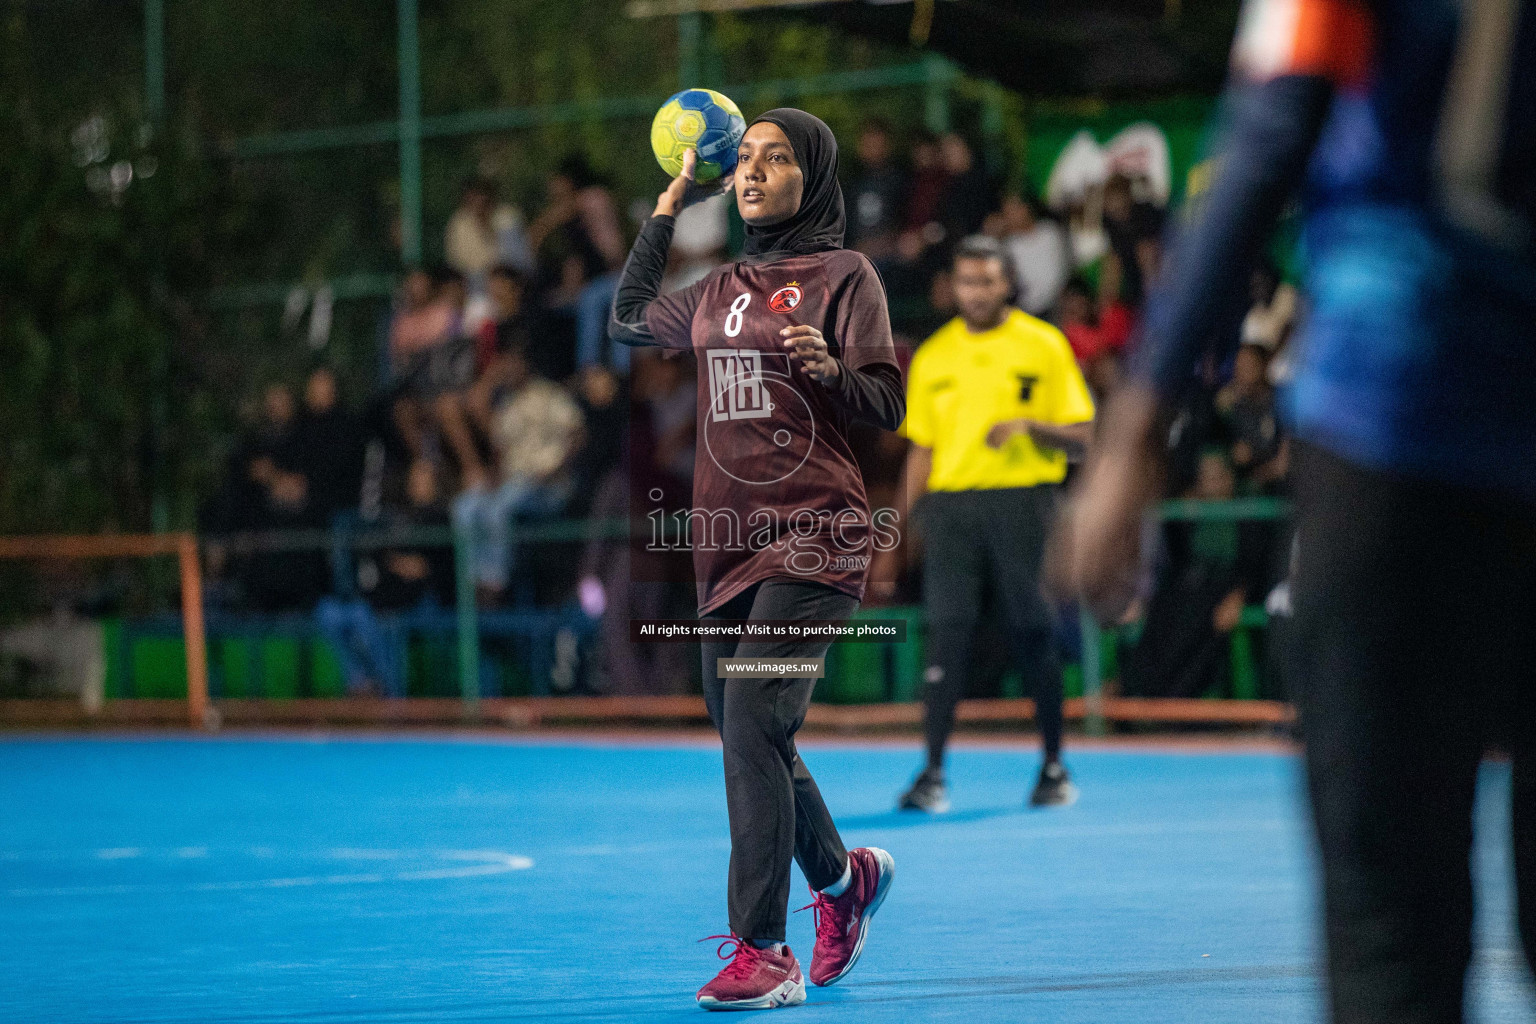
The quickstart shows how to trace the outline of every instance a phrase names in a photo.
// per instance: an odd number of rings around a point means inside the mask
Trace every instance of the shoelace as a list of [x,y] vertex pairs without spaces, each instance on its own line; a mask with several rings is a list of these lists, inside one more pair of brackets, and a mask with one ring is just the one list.
[[813,918],[818,938],[841,938],[846,936],[852,913],[852,900],[844,900],[840,897],[834,898],[820,892],[815,892],[813,902],[795,911],[798,913],[808,909],[813,911]]
[[[697,940],[703,942],[717,939],[722,940],[717,947],[717,957],[731,962],[720,972],[724,976],[734,978],[744,978],[749,977],[764,952],[750,943],[734,935],[713,935]],[[727,946],[733,947],[729,953],[725,952]]]

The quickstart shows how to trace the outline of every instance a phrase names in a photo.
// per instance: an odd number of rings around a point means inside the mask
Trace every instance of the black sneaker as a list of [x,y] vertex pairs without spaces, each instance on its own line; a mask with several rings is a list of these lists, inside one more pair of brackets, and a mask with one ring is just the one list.
[[898,800],[898,810],[916,810],[934,814],[943,814],[951,808],[944,777],[942,772],[925,769],[917,778],[909,789]]
[[1037,783],[1029,799],[1029,804],[1034,807],[1057,806],[1069,806],[1078,799],[1078,789],[1072,782],[1067,771],[1059,761],[1052,761],[1045,764],[1041,769]]

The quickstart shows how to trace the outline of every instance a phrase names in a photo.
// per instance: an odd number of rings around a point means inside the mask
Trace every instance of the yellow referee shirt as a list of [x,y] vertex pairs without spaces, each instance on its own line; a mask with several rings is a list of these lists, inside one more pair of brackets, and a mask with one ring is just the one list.
[[915,353],[908,374],[906,419],[902,432],[915,443],[933,450],[928,491],[955,491],[1019,487],[1062,482],[1069,464],[1063,451],[1039,448],[1028,436],[1013,436],[998,450],[985,444],[990,428],[1000,421],[1023,418],[1064,425],[1086,422],[1094,417],[1093,401],[1064,334],[1049,324],[1014,308],[999,327],[980,333],[970,333],[961,317],[954,319],[931,336]]

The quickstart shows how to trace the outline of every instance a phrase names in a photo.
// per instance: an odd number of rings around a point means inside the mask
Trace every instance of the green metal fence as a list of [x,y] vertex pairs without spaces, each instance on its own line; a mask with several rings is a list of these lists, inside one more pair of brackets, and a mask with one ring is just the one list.
[[[1279,521],[1290,515],[1290,502],[1275,498],[1256,497],[1219,501],[1176,500],[1162,503],[1157,514],[1162,521],[1211,522]],[[1104,733],[1102,654],[1105,630],[1085,607],[1079,610],[1083,689],[1086,707],[1085,728],[1092,736]],[[1251,628],[1264,625],[1267,620],[1261,606],[1245,609],[1242,628]]]
[[[234,555],[261,552],[333,551],[342,544],[356,551],[393,547],[453,547],[457,587],[451,645],[456,657],[457,691],[467,719],[476,719],[479,709],[482,617],[470,568],[473,563],[472,537],[445,526],[401,531],[363,531],[344,536],[328,530],[297,531],[204,538],[204,544],[218,544]],[[831,697],[841,703],[917,700],[922,669],[922,610],[916,607],[880,608],[860,614],[907,618],[909,642],[899,645],[852,645],[832,650],[828,678],[840,680]],[[1156,513],[1164,521],[1207,522],[1259,522],[1284,520],[1289,514],[1289,503],[1279,499],[1251,498],[1223,502],[1173,501],[1164,503]],[[1110,633],[1083,610],[1079,620],[1081,645],[1080,684],[1087,710],[1085,725],[1090,734],[1104,731],[1102,653]],[[565,521],[521,527],[516,536],[518,544],[531,544],[623,539],[648,534],[649,523],[637,525],[623,519]],[[1264,628],[1268,620],[1261,606],[1246,609],[1234,646],[1246,640],[1248,630]],[[1252,686],[1234,685],[1234,697],[1256,697]]]
[[[665,95],[634,95],[525,106],[482,109],[423,117],[418,0],[396,0],[398,88],[398,108],[394,119],[341,126],[279,132],[237,140],[223,147],[225,158],[249,160],[393,143],[397,146],[400,187],[402,261],[409,266],[422,258],[423,220],[422,146],[425,140],[518,130],[545,125],[648,115],[663,103]],[[720,85],[722,89],[744,104],[762,96],[778,99],[907,87],[923,88],[926,128],[940,132],[949,126],[952,87],[963,77],[953,62],[929,53],[919,59],[890,66]],[[164,0],[144,0],[145,103],[153,121],[162,121],[166,110],[166,12]],[[706,38],[702,13],[678,15],[679,88],[699,84]],[[230,307],[282,301],[291,286],[279,282],[221,289],[213,298],[216,306]],[[389,294],[390,280],[378,275],[360,275],[328,283],[338,298],[374,297]],[[1001,89],[988,83],[979,87],[985,129],[997,129],[1001,123]]]

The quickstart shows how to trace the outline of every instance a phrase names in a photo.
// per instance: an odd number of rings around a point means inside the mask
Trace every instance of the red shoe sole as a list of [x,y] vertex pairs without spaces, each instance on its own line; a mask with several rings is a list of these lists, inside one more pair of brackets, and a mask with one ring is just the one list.
[[770,1009],[805,1003],[806,993],[803,979],[788,979],[776,988],[763,996],[752,999],[724,1001],[707,996],[702,996],[697,999],[698,1005],[706,1010],[717,1011],[737,1011]]

